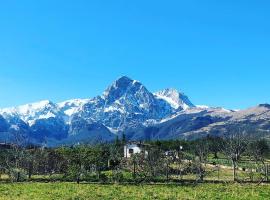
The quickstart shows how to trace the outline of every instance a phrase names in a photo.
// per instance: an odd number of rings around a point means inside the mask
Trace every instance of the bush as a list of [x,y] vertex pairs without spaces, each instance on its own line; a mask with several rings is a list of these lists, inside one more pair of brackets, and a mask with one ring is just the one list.
[[123,182],[124,180],[124,175],[122,171],[120,170],[114,170],[112,171],[111,171],[107,173],[108,177],[109,178],[111,182],[117,182],[115,183]]
[[22,182],[27,180],[27,174],[24,170],[17,168],[13,168],[11,169],[10,169],[8,174],[9,174],[10,181],[13,182]]
[[99,181],[98,177],[96,173],[89,172],[85,172],[82,176],[82,180],[89,182],[98,182]]
[[104,183],[108,182],[108,176],[106,174],[102,173],[101,175],[100,173],[99,180],[100,182]]

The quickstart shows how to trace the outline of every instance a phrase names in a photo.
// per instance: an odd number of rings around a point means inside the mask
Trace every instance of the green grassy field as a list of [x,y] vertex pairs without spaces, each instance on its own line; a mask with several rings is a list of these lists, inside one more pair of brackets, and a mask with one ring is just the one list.
[[12,184],[2,183],[0,186],[0,199],[3,200],[23,200],[48,199],[52,200],[57,199],[66,200],[95,199],[93,200],[126,199],[132,200],[149,199],[227,199],[269,199],[270,195],[270,185],[264,185],[256,186],[258,185],[224,184],[211,184],[189,185],[142,185],[138,186],[134,185],[110,185],[88,184],[62,183],[20,183]]

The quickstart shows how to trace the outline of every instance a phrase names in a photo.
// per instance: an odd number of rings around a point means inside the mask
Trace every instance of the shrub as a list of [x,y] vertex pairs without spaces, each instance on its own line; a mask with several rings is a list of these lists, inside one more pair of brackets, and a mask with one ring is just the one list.
[[9,174],[10,181],[13,182],[19,182],[26,181],[27,179],[27,174],[24,170],[17,168],[14,168],[10,169],[8,174]]

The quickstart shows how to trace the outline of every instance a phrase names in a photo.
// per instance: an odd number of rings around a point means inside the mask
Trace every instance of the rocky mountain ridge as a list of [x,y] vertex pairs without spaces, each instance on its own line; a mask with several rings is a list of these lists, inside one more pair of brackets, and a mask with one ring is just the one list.
[[91,99],[76,99],[58,103],[54,103],[48,100],[16,107],[0,109],[0,140],[13,142],[15,136],[22,135],[31,143],[47,145],[52,145],[71,144],[85,142],[96,142],[109,141],[113,140],[115,136],[123,133],[127,134],[130,139],[168,139],[185,138],[198,137],[223,129],[226,124],[239,123],[251,123],[258,127],[267,131],[270,117],[269,111],[270,107],[267,103],[242,111],[234,111],[221,108],[212,108],[205,106],[194,106],[186,95],[174,89],[167,89],[154,93],[150,92],[145,86],[138,81],[123,76],[118,79],[105,90],[103,94]]

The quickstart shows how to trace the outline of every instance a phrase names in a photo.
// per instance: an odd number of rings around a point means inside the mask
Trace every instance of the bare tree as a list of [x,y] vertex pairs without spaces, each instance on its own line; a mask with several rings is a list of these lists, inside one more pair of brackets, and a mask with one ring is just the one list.
[[26,133],[18,131],[18,130],[15,129],[11,131],[11,136],[10,140],[12,144],[11,147],[10,151],[9,152],[10,154],[11,155],[6,157],[6,168],[10,176],[10,179],[12,179],[16,181],[17,182],[21,181],[22,177],[22,163],[25,159],[26,155],[26,147],[28,143],[29,145],[29,141],[27,136]]
[[233,128],[229,130],[228,129],[227,135],[224,139],[224,141],[221,148],[224,153],[228,158],[231,161],[233,170],[233,180],[236,181],[237,181],[237,170],[238,164],[241,158],[241,157],[245,151],[248,144],[250,140],[249,139],[249,135],[247,131],[246,130],[239,127],[240,128]]
[[269,181],[268,172],[268,166],[266,160],[270,153],[270,149],[269,145],[266,140],[262,139],[260,140],[256,140],[252,142],[249,144],[248,153],[252,161],[254,161],[259,167],[262,166],[263,170],[262,169],[263,173],[262,174],[263,176],[260,182],[265,181]]
[[148,149],[147,150],[147,154],[142,153],[133,155],[131,161],[132,166],[133,164],[133,172],[136,178],[135,181],[140,182],[153,180],[164,172],[168,172],[169,164],[169,163],[165,161],[165,154],[158,148],[152,147]]
[[198,177],[199,182],[204,180],[205,172],[206,174],[205,166],[207,162],[209,151],[209,145],[206,140],[200,140],[195,146],[195,157],[194,162]]

